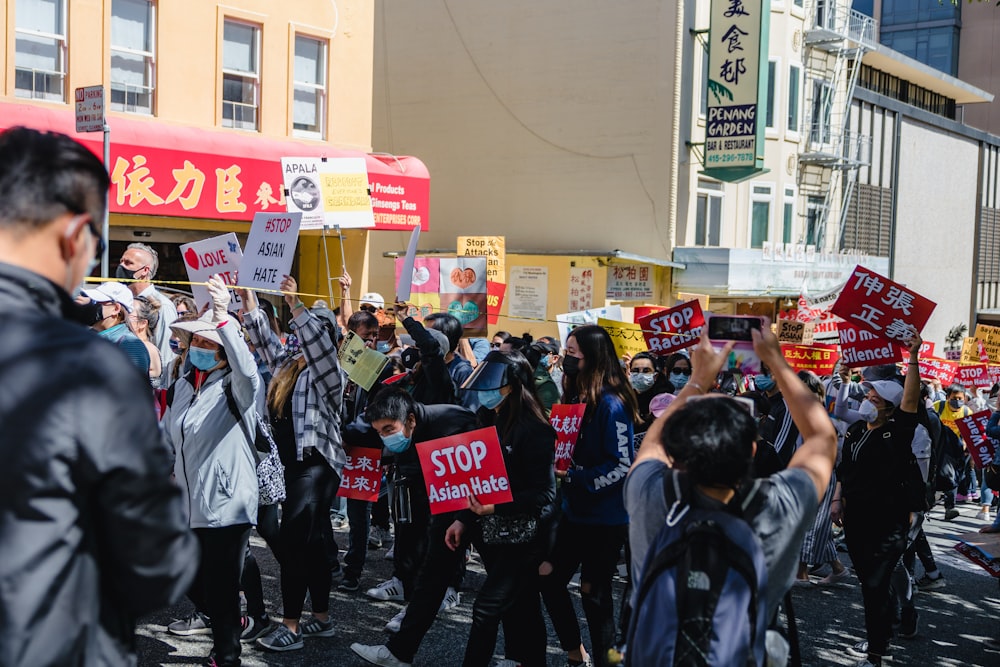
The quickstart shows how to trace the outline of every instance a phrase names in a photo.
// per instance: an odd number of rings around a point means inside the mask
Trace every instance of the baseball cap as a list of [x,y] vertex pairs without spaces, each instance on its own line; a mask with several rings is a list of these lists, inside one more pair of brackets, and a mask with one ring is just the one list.
[[650,413],[657,418],[663,414],[676,397],[673,393],[662,393],[656,395],[650,400],[649,407]]
[[882,399],[894,406],[899,407],[903,393],[903,388],[899,383],[889,380],[877,380],[869,382],[863,382],[862,385],[866,392],[873,389]]
[[384,309],[385,301],[381,294],[372,292],[374,293],[367,293],[361,296],[359,307],[368,304],[373,306],[377,309]]
[[102,303],[109,302],[114,302],[120,304],[130,313],[132,312],[134,301],[131,291],[121,283],[113,282],[105,282],[92,289],[82,290],[82,293],[93,301]]

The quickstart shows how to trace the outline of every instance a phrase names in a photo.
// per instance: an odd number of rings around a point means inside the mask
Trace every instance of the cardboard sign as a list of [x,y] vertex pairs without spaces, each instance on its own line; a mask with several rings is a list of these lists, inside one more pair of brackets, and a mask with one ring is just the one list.
[[412,289],[416,256],[419,241],[420,227],[414,227],[408,245],[402,266],[396,268],[396,301],[404,303],[410,301]]
[[948,386],[954,382],[958,372],[958,363],[954,361],[937,358],[918,358],[920,376],[923,378],[930,378],[938,380],[944,386]]
[[375,225],[371,198],[368,191],[369,185],[366,161],[363,157],[335,158],[322,158],[302,157],[298,158],[281,158],[281,165],[288,212],[298,212],[302,214],[301,229],[321,229],[325,227],[356,228],[370,228]]
[[606,330],[614,345],[616,353],[619,358],[626,354],[633,356],[640,352],[644,352],[648,350],[642,330],[639,325],[627,322],[620,322],[603,318],[598,318],[597,324]]
[[902,359],[904,353],[898,345],[884,340],[867,330],[855,326],[847,322],[841,322],[838,326],[842,361],[847,367],[869,366],[896,363]]
[[998,443],[986,435],[986,428],[991,414],[991,410],[985,410],[956,420],[956,424],[962,435],[973,463],[978,470],[993,462],[996,456]]
[[[211,275],[219,274],[226,285],[236,285],[237,273],[241,266],[243,254],[235,233],[230,233],[182,245],[180,248],[189,280],[193,283],[205,283]],[[193,297],[199,309],[211,302],[211,297],[205,285],[191,285]],[[231,296],[230,309],[239,309],[242,304],[233,293]]]
[[440,270],[439,275],[440,295],[442,310],[455,317],[462,323],[464,336],[485,336],[487,329],[487,257],[460,257],[458,258],[440,258],[439,263]]
[[657,354],[666,355],[691,346],[698,342],[705,320],[700,303],[695,299],[670,309],[649,315],[638,321],[643,331],[649,350]]
[[381,450],[372,448],[360,447],[345,447],[346,461],[341,476],[341,482],[336,495],[342,497],[370,502],[377,502],[381,485],[382,475],[382,470],[380,466],[381,456]]
[[388,356],[367,347],[364,340],[353,332],[349,332],[344,340],[338,353],[338,358],[348,378],[367,391],[369,391],[388,363]]
[[430,512],[434,514],[457,511],[469,508],[469,496],[475,496],[481,504],[500,504],[513,501],[500,443],[494,426],[478,430],[416,444],[417,451],[430,503]]
[[779,319],[777,323],[777,334],[779,342],[784,342],[804,344],[808,345],[812,343],[815,326],[813,322],[806,323],[791,319]]
[[831,311],[850,323],[866,329],[887,340],[905,344],[912,336],[908,326],[913,326],[918,332],[922,330],[936,306],[934,302],[858,264]]
[[988,357],[989,363],[996,364],[1000,364],[1000,327],[977,324],[975,331],[974,337],[983,342],[984,349]]
[[959,366],[958,371],[957,381],[967,387],[982,388],[986,389],[990,388],[993,384],[989,376],[987,364],[963,364]]
[[979,343],[977,339],[973,337],[964,337],[959,359],[961,363],[975,363],[980,361],[979,347]]
[[487,257],[486,279],[491,282],[506,283],[505,246],[505,236],[458,236],[457,241],[457,257]]
[[586,406],[583,402],[576,404],[556,404],[552,406],[550,414],[550,422],[557,434],[555,450],[555,469],[561,471],[568,470],[571,464],[573,452],[578,438]]
[[781,345],[783,357],[795,371],[806,370],[811,371],[820,376],[831,375],[839,358],[835,345],[815,345],[809,346],[789,344]]
[[301,218],[301,213],[255,213],[246,244],[246,251],[241,262],[239,284],[246,287],[278,292],[283,276],[290,274],[294,258]]

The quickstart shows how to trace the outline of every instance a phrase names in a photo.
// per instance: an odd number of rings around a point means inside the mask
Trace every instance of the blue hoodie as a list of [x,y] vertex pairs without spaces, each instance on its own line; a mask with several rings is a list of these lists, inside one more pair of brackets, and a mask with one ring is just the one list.
[[634,429],[633,420],[625,406],[616,395],[605,392],[596,409],[584,422],[573,455],[573,466],[568,470],[563,486],[563,512],[572,522],[585,524],[618,526],[628,524],[628,517],[624,504],[623,492],[624,482],[632,462],[634,451],[633,441]]

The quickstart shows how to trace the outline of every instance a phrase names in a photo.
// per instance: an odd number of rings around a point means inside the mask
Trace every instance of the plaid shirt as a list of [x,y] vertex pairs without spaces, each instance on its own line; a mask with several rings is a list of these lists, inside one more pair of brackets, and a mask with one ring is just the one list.
[[[296,330],[307,364],[295,383],[292,399],[292,423],[294,428],[298,460],[302,460],[304,449],[314,448],[324,456],[339,476],[346,462],[340,431],[340,417],[343,394],[343,382],[336,348],[319,319],[307,310],[294,319]],[[276,334],[270,328],[266,317],[259,308],[245,314],[244,321],[252,343],[274,376],[292,358]]]

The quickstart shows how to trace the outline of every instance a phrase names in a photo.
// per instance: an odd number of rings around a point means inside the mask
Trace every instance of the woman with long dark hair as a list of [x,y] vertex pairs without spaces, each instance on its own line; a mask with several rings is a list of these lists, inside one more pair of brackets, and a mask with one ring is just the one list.
[[[555,484],[553,465],[555,432],[548,422],[535,391],[531,365],[521,353],[491,351],[463,385],[464,390],[477,391],[481,406],[478,416],[484,426],[494,425],[498,432],[514,501],[501,505],[483,504],[470,495],[470,510],[462,512],[444,536],[447,546],[455,550],[470,536],[483,560],[488,575],[474,603],[471,629],[463,663],[465,667],[488,666],[491,662],[500,621],[504,621],[508,658],[529,667],[546,665],[546,634],[539,597],[537,570],[543,556],[544,532],[538,525],[549,521],[554,510]],[[496,538],[496,532],[510,529],[510,537]]]
[[637,399],[608,334],[603,328],[595,325],[584,325],[573,330],[568,337],[562,366],[564,373],[564,402],[586,404],[583,421],[570,468],[557,474],[562,478],[562,512],[550,558],[551,572],[541,578],[543,599],[570,665],[585,664],[586,654],[567,585],[578,568],[581,572],[580,589],[583,609],[589,626],[595,665],[607,665],[608,651],[614,646],[615,629],[612,593],[612,579],[628,530],[628,518],[623,499],[623,484],[633,458],[634,424],[638,417]]

